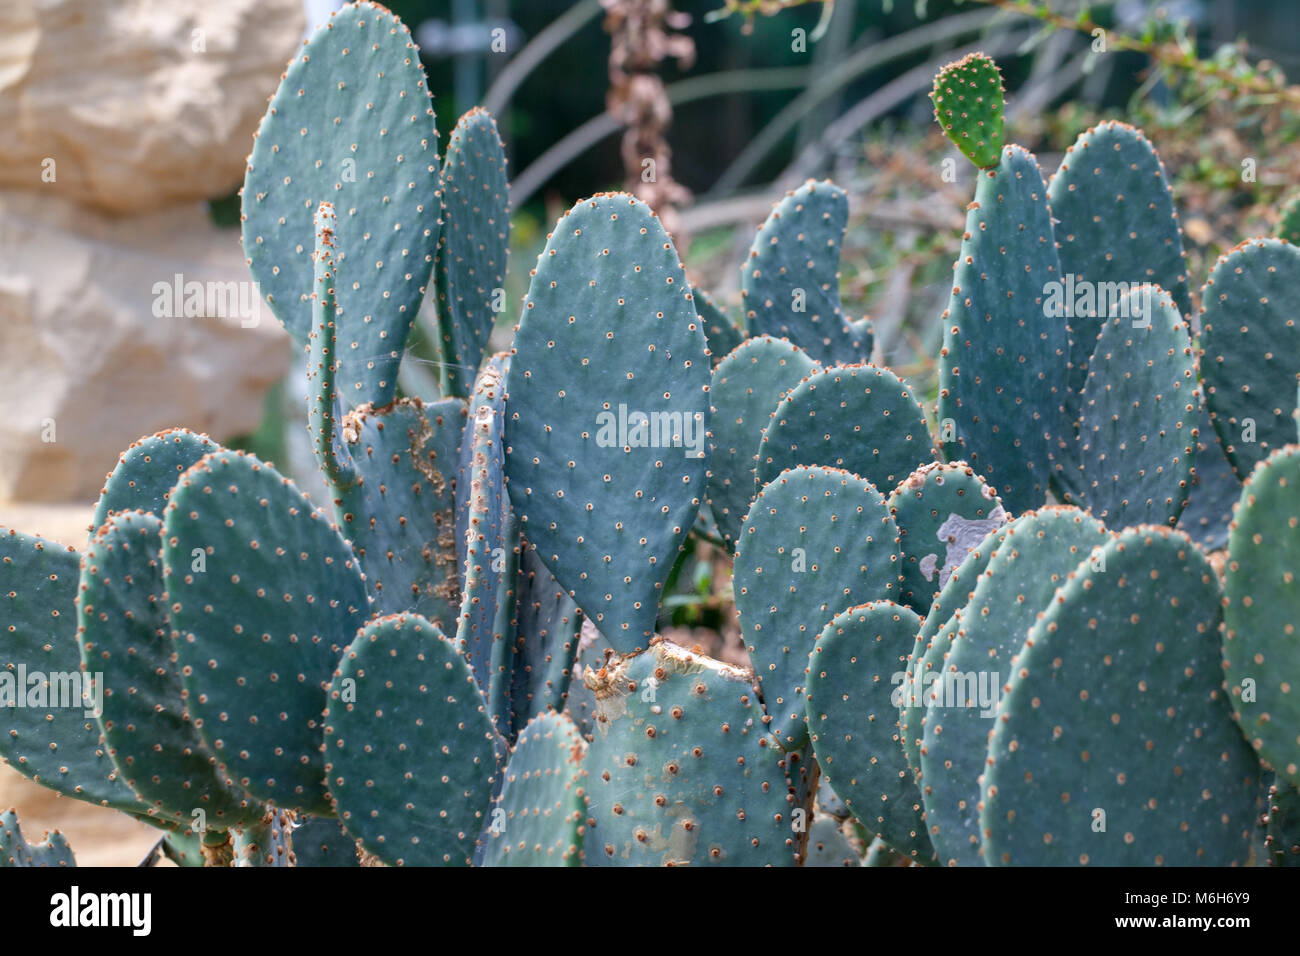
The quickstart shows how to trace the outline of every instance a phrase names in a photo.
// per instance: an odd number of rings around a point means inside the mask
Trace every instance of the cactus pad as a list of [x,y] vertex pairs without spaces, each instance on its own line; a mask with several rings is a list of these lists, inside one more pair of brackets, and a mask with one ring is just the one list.
[[181,676],[173,663],[174,650],[163,591],[161,520],[151,513],[134,511],[114,513],[88,544],[81,563],[80,592],[77,599],[77,635],[85,671],[104,674],[103,710],[99,721],[109,753],[129,787],[160,817],[184,830],[196,822],[195,811],[202,811],[205,826],[222,830],[259,820],[264,812],[259,803],[228,787],[185,710]]
[[510,226],[506,158],[495,121],[487,111],[476,107],[461,117],[451,133],[442,167],[442,228],[436,261],[438,281],[438,314],[442,340],[444,394],[466,398],[483,357],[499,306],[504,308],[504,290]]
[[489,815],[489,823],[481,839],[485,845],[483,866],[575,866],[580,865],[586,818],[586,771],[583,764],[587,746],[572,721],[562,713],[545,713],[534,718],[520,731],[505,769],[502,789]]
[[963,462],[926,464],[899,483],[886,501],[898,527],[903,558],[900,597],[902,602],[919,614],[927,614],[935,597],[970,551],[991,532],[1007,522],[1008,517],[995,493]]
[[647,645],[654,631],[660,593],[706,492],[709,365],[705,339],[677,254],[657,218],[643,203],[625,194],[606,194],[582,201],[558,222],[538,261],[517,333],[507,387],[505,436],[508,491],[524,535],[583,611],[616,647],[625,652]]
[[1146,526],[1126,531],[1101,549],[1104,572],[1086,560],[1070,577],[1031,630],[999,709],[982,783],[980,817],[983,859],[987,865],[1220,866],[1246,862],[1257,809],[1260,767],[1233,722],[1223,684],[1218,636],[1220,594],[1216,575],[1200,551],[1185,536],[1165,528]]
[[708,502],[722,537],[733,545],[758,488],[755,482],[755,461],[764,433],[778,405],[798,384],[818,367],[800,348],[766,334],[748,339],[721,360],[714,372],[710,392],[711,411],[710,438],[712,453],[708,486]]
[[328,691],[329,705],[324,717],[327,785],[339,819],[364,850],[390,865],[469,865],[477,837],[484,824],[496,769],[492,728],[483,700],[463,654],[430,623],[416,615],[395,615],[376,619],[360,631],[342,659]]
[[947,64],[936,76],[930,97],[934,108],[934,115],[947,136],[970,161],[982,169],[998,165],[1002,147],[1004,123],[1004,91],[1001,74],[995,62],[985,54],[973,53],[960,60]]
[[892,697],[922,621],[910,609],[887,600],[851,608],[832,619],[819,637],[809,660],[806,705],[810,732],[818,763],[831,785],[866,828],[909,857],[928,862],[935,854],[926,835],[921,796],[907,766],[898,730],[899,711]]
[[781,750],[764,737],[762,709],[749,672],[693,653],[657,637],[646,651],[615,661],[585,677],[597,700],[596,725],[587,757],[590,829],[584,840],[586,866],[668,865],[794,866],[794,843]]
[[182,473],[206,454],[220,450],[220,446],[206,436],[183,429],[172,429],[143,438],[129,446],[119,457],[119,461],[107,478],[94,512],[93,527],[99,529],[113,512],[137,510],[160,515],[165,507],[168,495]]
[[786,469],[802,465],[821,465],[848,471],[868,480],[879,489],[891,489],[935,455],[924,413],[909,387],[888,369],[863,366],[837,366],[813,371],[787,395],[773,413],[758,450],[757,484],[761,488]]
[[1300,671],[1300,638],[1296,632],[1300,606],[1294,574],[1300,555],[1300,446],[1291,446],[1277,452],[1255,469],[1243,490],[1230,533],[1224,588],[1224,653],[1227,683],[1238,724],[1262,759],[1292,786],[1300,785],[1300,693],[1296,692]]
[[336,290],[343,323],[338,336],[342,406],[385,405],[395,397],[398,365],[433,266],[440,208],[436,120],[419,55],[404,23],[380,5],[363,2],[347,5],[318,29],[290,64],[258,130],[242,190],[243,246],[253,276],[274,312],[297,343],[306,343],[312,325],[306,305],[313,283],[313,218],[320,202],[330,201],[338,208],[342,226],[338,259],[350,279]]
[[1214,426],[1238,477],[1246,481],[1255,465],[1296,438],[1297,369],[1295,356],[1300,353],[1300,328],[1292,303],[1300,275],[1300,248],[1275,239],[1255,239],[1241,244],[1218,261],[1202,291],[1201,373]]
[[983,769],[995,712],[1004,685],[1011,679],[1018,654],[1032,625],[1070,573],[1111,537],[1100,522],[1075,508],[1050,508],[1022,515],[1006,527],[966,607],[957,613],[957,627],[952,644],[942,659],[939,678],[929,691],[921,752],[922,788],[930,837],[944,864],[980,865],[978,828],[979,776]]
[[239,788],[282,809],[328,814],[323,785],[321,712],[325,705],[324,689],[347,642],[366,618],[368,601],[356,557],[332,525],[290,481],[251,455],[225,451],[207,456],[182,476],[164,514],[163,565],[176,654],[186,693],[186,707],[203,742],[222,770]]
[[0,527],[0,706],[0,756],[24,776],[74,799],[144,815],[148,811],[122,779],[101,740],[101,732],[90,704],[82,699],[80,654],[75,635],[79,556],[75,550],[46,540]]
[[1175,525],[1187,501],[1197,441],[1193,433],[1202,408],[1196,364],[1187,327],[1172,299],[1161,289],[1147,286],[1124,297],[1129,306],[1104,323],[1088,368],[1087,382],[1081,395],[1080,445],[1082,502],[1095,517],[1116,528],[1148,524]]
[[1045,316],[1046,290],[1061,277],[1045,190],[1035,158],[1020,147],[1008,145],[997,168],[981,171],[954,273],[952,298],[944,317],[944,342],[940,357],[939,432],[948,460],[964,459],[994,489],[1013,516],[1043,503],[1050,475],[1049,453],[1055,436],[1063,432],[1062,410],[1067,373],[1069,340],[1064,320]]
[[65,837],[57,830],[46,834],[42,842],[35,844],[28,843],[23,836],[16,811],[11,809],[0,813],[0,868],[76,867],[75,859]]
[[808,657],[825,625],[846,607],[898,596],[901,559],[897,529],[881,494],[867,481],[847,472],[816,466],[791,469],[766,486],[755,501],[741,531],[735,561],[734,588],[742,635],[748,647],[771,720],[770,730],[786,750],[798,750],[806,744],[808,735],[803,697]]
[[848,198],[844,190],[830,183],[810,181],[778,202],[756,236],[743,269],[741,285],[746,313],[746,327],[750,335],[764,334],[786,339],[803,350],[815,361],[826,364],[863,362],[870,353],[870,342],[863,342],[842,311],[839,290],[839,268],[841,247],[848,219]]

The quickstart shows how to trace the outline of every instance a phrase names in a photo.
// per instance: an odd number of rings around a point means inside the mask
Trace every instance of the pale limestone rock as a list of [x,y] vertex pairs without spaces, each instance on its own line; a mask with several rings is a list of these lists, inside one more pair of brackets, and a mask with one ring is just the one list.
[[[299,0],[6,0],[0,4],[0,181],[0,186],[53,194],[120,215],[224,195],[240,184],[256,127],[286,65],[300,44],[305,24]],[[46,182],[48,164],[53,159],[54,182]]]
[[[251,282],[236,230],[215,229],[198,203],[127,219],[106,217],[48,195],[0,191],[0,410],[0,500],[93,500],[122,449],[139,437],[180,425],[221,440],[252,431],[262,418],[265,391],[288,370],[291,352],[287,337]],[[216,295],[196,315],[184,316],[184,303],[169,304],[178,277]],[[227,309],[226,291],[243,301]]]

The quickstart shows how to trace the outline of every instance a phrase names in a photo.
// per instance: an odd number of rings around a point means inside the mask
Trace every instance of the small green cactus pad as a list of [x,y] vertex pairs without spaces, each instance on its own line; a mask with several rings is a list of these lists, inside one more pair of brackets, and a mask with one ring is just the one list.
[[808,742],[808,732],[803,697],[808,658],[824,626],[844,608],[898,596],[901,561],[898,532],[882,495],[868,481],[845,471],[817,466],[800,467],[785,472],[764,488],[752,506],[740,534],[735,560],[734,590],[742,637],[746,641],[771,720],[770,731],[787,751],[800,749]]
[[934,115],[947,136],[970,161],[982,169],[997,166],[1001,154],[1004,129],[1004,91],[1001,74],[995,62],[985,54],[976,52],[945,66],[936,76],[930,97],[934,108]]
[[701,505],[708,465],[707,437],[710,370],[705,339],[677,253],[659,221],[645,204],[626,194],[603,194],[579,203],[557,223],[538,261],[515,338],[507,389],[505,433],[507,487],[524,534],[588,618],[623,652],[647,646],[655,628],[660,592]]
[[1290,244],[1300,246],[1300,193],[1290,199],[1284,206],[1281,214],[1276,232],[1277,237],[1285,240]]
[[562,711],[573,680],[582,627],[582,616],[573,600],[557,583],[533,549],[525,544],[520,554],[515,617],[515,650],[510,695],[513,734],[517,734],[530,719],[549,710]]
[[953,295],[944,316],[944,342],[940,357],[940,389],[938,407],[940,437],[948,460],[964,460],[997,492],[1012,515],[1042,505],[1050,477],[1049,451],[1055,435],[1062,431],[1062,406],[1067,375],[1069,340],[1064,321],[1045,316],[1045,297],[1060,275],[1045,187],[1034,156],[1017,146],[1007,146],[998,167],[978,173],[975,200],[969,208],[960,254],[954,268]]
[[1105,571],[1092,556],[1075,570],[1031,630],[998,711],[981,788],[980,826],[985,865],[1220,866],[1243,863],[1248,855],[1258,802],[1260,766],[1232,720],[1223,684],[1218,636],[1220,595],[1216,574],[1195,544],[1172,529],[1146,526],[1126,531],[1102,548]]
[[806,704],[809,728],[819,767],[863,826],[911,858],[929,862],[935,856],[924,823],[921,794],[908,770],[898,730],[899,711],[894,696],[921,621],[908,607],[882,600],[852,608],[834,617],[820,634],[809,660]]
[[461,117],[451,133],[442,167],[442,228],[436,261],[438,281],[438,320],[442,338],[443,392],[447,395],[467,397],[484,354],[498,312],[504,309],[505,281],[510,228],[506,155],[495,122],[489,112],[477,107]]
[[919,631],[907,661],[904,684],[895,691],[900,714],[899,727],[906,759],[915,779],[919,781],[921,776],[920,748],[924,731],[925,705],[924,696],[933,678],[926,679],[926,673],[938,673],[932,666],[934,661],[941,661],[949,646],[956,627],[955,616],[968,602],[998,543],[1005,534],[1004,526],[968,554],[948,578],[944,586],[935,598]]
[[804,867],[857,867],[861,865],[861,860],[856,850],[842,831],[841,821],[829,816],[815,818],[809,832],[808,846]]
[[1145,283],[1161,286],[1172,298],[1180,315],[1191,314],[1190,290],[1181,229],[1164,167],[1155,149],[1140,130],[1120,122],[1107,121],[1085,131],[1067,151],[1048,186],[1048,200],[1054,215],[1063,282],[1057,290],[1071,334],[1068,413],[1077,417],[1077,402],[1070,404],[1084,387],[1097,334],[1111,306],[1127,289]]
[[168,495],[182,473],[206,454],[220,450],[220,446],[205,435],[197,434],[186,429],[171,429],[141,439],[131,444],[120,456],[117,464],[106,480],[94,513],[93,528],[100,529],[112,512],[138,510],[160,515],[165,507]]
[[588,752],[589,828],[583,842],[586,866],[672,865],[793,866],[795,840],[780,749],[765,736],[763,711],[749,671],[699,655],[656,637],[646,651],[610,662],[605,668],[585,674],[597,702],[596,725]]
[[427,405],[412,397],[378,410],[366,405],[353,410],[342,420],[341,437],[342,453],[347,456],[354,483],[341,490],[335,510],[366,575],[375,613],[418,612],[440,627],[452,627],[459,613],[459,594],[454,535],[454,477],[468,411],[461,399],[444,399]]
[[268,808],[259,818],[232,831],[233,849],[232,867],[264,867],[277,868],[297,865],[292,840],[294,822],[291,813]]
[[764,334],[787,339],[804,350],[815,361],[826,364],[862,362],[869,352],[870,342],[864,345],[842,311],[839,290],[839,268],[841,247],[848,219],[847,192],[831,183],[810,181],[778,202],[757,234],[742,270],[741,288],[744,299],[746,327],[750,335]]
[[35,844],[28,843],[22,834],[16,810],[10,809],[0,813],[0,868],[76,867],[75,857],[65,838],[58,830],[47,833],[43,841]]
[[297,867],[356,867],[360,865],[354,840],[349,836],[335,817],[304,817],[300,816],[292,833],[292,845]]
[[0,527],[0,757],[26,777],[74,799],[139,814],[148,812],[119,774],[103,744],[92,701],[84,700],[80,654],[75,635],[79,556],[75,550],[44,539]]
[[321,201],[333,202],[341,219],[339,259],[350,279],[336,289],[342,322],[338,338],[341,400],[345,409],[369,402],[380,407],[395,398],[398,370],[405,343],[429,279],[438,240],[439,174],[436,121],[420,58],[404,23],[380,5],[364,2],[347,5],[318,29],[287,69],[257,133],[242,191],[243,246],[253,276],[276,316],[299,344],[307,342],[312,316],[306,304],[313,287],[313,218]]
[[1008,517],[997,496],[964,462],[926,464],[900,482],[886,501],[898,527],[903,561],[900,600],[918,614],[927,614],[935,597],[967,556],[987,535],[1007,522]]
[[778,405],[798,384],[818,367],[799,347],[767,335],[758,335],[745,341],[722,360],[714,371],[710,393],[711,410],[710,427],[710,475],[707,489],[708,503],[721,535],[733,547],[746,514],[758,490],[755,481],[755,461],[764,433]]
[[786,469],[802,465],[823,465],[852,472],[881,489],[891,489],[924,463],[933,460],[935,453],[923,410],[909,387],[888,369],[863,365],[830,367],[813,371],[781,401],[765,431],[759,448],[756,468],[757,484],[761,488]]
[[1268,790],[1267,827],[1265,841],[1268,865],[1280,867],[1300,867],[1300,789],[1275,784]]
[[509,697],[515,645],[516,580],[520,546],[519,527],[511,512],[504,485],[503,468],[504,380],[509,368],[509,355],[494,355],[477,377],[470,405],[470,419],[461,448],[457,514],[462,591],[456,636],[468,653],[471,666],[488,703],[490,714],[501,733],[508,734],[511,728]]
[[429,622],[416,615],[395,615],[376,619],[360,631],[342,659],[329,690],[329,706],[324,715],[327,786],[339,819],[364,850],[391,866],[470,865],[477,836],[485,824],[496,770],[491,721],[469,665],[458,647]]
[[1188,492],[1187,502],[1176,527],[1208,551],[1226,547],[1233,509],[1240,497],[1242,485],[1225,455],[1207,411],[1203,406],[1197,421],[1197,448],[1193,461],[1195,474]]
[[734,323],[722,308],[712,301],[708,294],[697,288],[693,292],[697,314],[706,336],[711,362],[714,368],[728,355],[745,341],[746,333]]
[[1292,786],[1300,784],[1300,640],[1297,634],[1300,606],[1294,572],[1300,561],[1300,446],[1294,445],[1278,451],[1254,470],[1243,490],[1230,533],[1224,587],[1224,652],[1227,682],[1236,719],[1260,757]]
[[1014,672],[1014,660],[1035,621],[1071,572],[1112,537],[1101,522],[1074,508],[1047,508],[1020,516],[1006,528],[966,607],[957,613],[957,630],[939,668],[940,678],[929,688],[921,751],[922,791],[930,837],[944,865],[983,865],[979,853],[978,817],[979,783],[999,696]]
[[228,788],[184,708],[182,678],[173,663],[174,650],[163,591],[161,520],[149,512],[115,512],[90,541],[82,558],[77,610],[77,635],[84,672],[103,675],[104,694],[99,722],[105,744],[123,779],[155,815],[184,830],[196,824],[223,830],[261,819],[264,811],[258,802]]
[[1300,322],[1296,321],[1293,298],[1300,281],[1300,248],[1276,239],[1252,239],[1238,246],[1218,261],[1201,293],[1201,368],[1209,410],[1218,435],[1238,477],[1245,482],[1255,465],[1296,438],[1297,369],[1295,356],[1300,353]]
[[1189,331],[1174,301],[1159,287],[1145,286],[1125,296],[1119,314],[1105,321],[1089,364],[1087,382],[1081,394],[1080,445],[1082,504],[1112,528],[1120,528],[1146,524],[1174,525],[1183,511],[1190,487],[1196,447],[1195,426],[1203,407]]
[[587,747],[572,720],[562,713],[545,713],[533,718],[520,732],[505,769],[503,786],[490,812],[487,826],[482,836],[484,851],[481,866],[578,866],[581,862],[586,816],[586,772],[583,763]]
[[163,550],[164,577],[176,655],[185,688],[185,706],[207,749],[236,787],[281,808],[319,814],[330,812],[323,788],[321,712],[325,705],[325,687],[349,638],[368,616],[364,579],[352,550],[322,513],[287,479],[254,456],[224,450],[205,457],[182,476],[164,513]]

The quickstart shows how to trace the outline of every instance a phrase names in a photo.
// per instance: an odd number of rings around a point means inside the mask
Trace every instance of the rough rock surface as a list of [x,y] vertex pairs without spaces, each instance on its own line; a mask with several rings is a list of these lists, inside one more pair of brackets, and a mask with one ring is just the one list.
[[[122,449],[137,438],[173,426],[184,426],[221,440],[252,431],[262,418],[265,391],[289,368],[289,341],[251,283],[236,231],[212,227],[201,204],[188,204],[153,214],[120,219],[103,216],[48,195],[0,191],[0,409],[0,498],[36,501],[93,500]],[[202,291],[201,301],[188,297],[193,283]],[[182,295],[174,295],[180,275]]]
[[[304,23],[301,0],[3,0],[0,9],[0,186],[43,191],[114,213],[135,213],[226,194],[241,182],[253,134],[286,65],[303,37]],[[49,160],[53,161],[54,182],[49,182]]]

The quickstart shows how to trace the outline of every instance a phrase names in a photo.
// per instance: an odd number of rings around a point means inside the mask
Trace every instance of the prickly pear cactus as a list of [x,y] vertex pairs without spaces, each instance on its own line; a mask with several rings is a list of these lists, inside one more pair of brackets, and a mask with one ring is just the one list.
[[1292,446],[1279,450],[1257,467],[1243,489],[1230,533],[1224,584],[1224,660],[1227,684],[1237,723],[1258,754],[1292,787],[1300,783],[1300,707],[1295,682],[1300,664],[1300,641],[1296,636],[1296,587],[1294,570],[1300,560],[1300,503],[1296,502],[1300,481],[1300,446]]
[[755,238],[741,273],[747,331],[752,335],[764,334],[786,339],[803,350],[816,362],[827,364],[863,362],[870,357],[873,342],[863,334],[867,329],[851,325],[842,311],[839,290],[840,250],[848,219],[848,193],[829,182],[810,181],[778,202]]
[[438,238],[439,171],[436,120],[419,55],[406,26],[383,6],[363,1],[347,5],[319,27],[288,67],[256,135],[242,191],[243,245],[252,274],[274,313],[297,342],[305,345],[312,327],[310,310],[303,307],[313,288],[312,222],[320,202],[333,202],[342,220],[338,260],[351,280],[338,286],[338,304],[348,330],[338,338],[339,398],[344,409],[368,403],[380,407],[395,398],[398,369],[408,335],[430,277]]
[[104,691],[102,682],[89,689],[81,681],[81,659],[76,637],[76,604],[80,558],[76,551],[48,540],[0,528],[0,620],[3,632],[0,646],[0,757],[26,777],[72,798],[141,815],[148,811],[121,777],[100,738],[93,695],[86,700],[85,690]]
[[929,690],[920,759],[928,832],[943,864],[980,865],[978,825],[979,779],[1003,686],[1013,678],[1016,658],[1034,622],[1072,571],[1111,538],[1101,522],[1074,508],[1053,508],[1024,514],[1006,527],[965,608],[957,612],[955,635],[938,668],[940,677]]
[[260,804],[238,788],[231,788],[217,769],[214,755],[207,751],[187,711],[182,677],[173,660],[175,654],[166,603],[163,599],[162,521],[151,513],[132,511],[114,513],[89,542],[81,563],[76,632],[85,673],[102,674],[104,694],[98,720],[108,752],[127,784],[159,817],[182,829],[229,828],[259,821],[265,812]]
[[597,700],[596,725],[587,757],[590,829],[583,842],[587,866],[670,865],[793,866],[795,835],[786,799],[787,785],[781,750],[765,736],[762,709],[749,672],[693,653],[657,637],[646,651],[614,661],[585,677]]
[[949,647],[956,628],[956,615],[968,602],[998,543],[1006,533],[999,529],[966,553],[966,557],[951,574],[939,594],[935,597],[918,633],[907,662],[904,683],[899,694],[900,719],[899,724],[906,760],[915,780],[921,778],[921,748],[926,710],[926,696],[930,685],[940,675],[936,668]]
[[31,844],[26,841],[20,828],[17,813],[12,809],[0,813],[0,868],[76,867],[75,859],[65,837],[57,830],[46,834],[43,842]]
[[1201,372],[1204,378],[1207,404],[1217,433],[1239,479],[1246,480],[1254,467],[1276,450],[1296,440],[1294,414],[1297,397],[1296,353],[1300,352],[1300,323],[1296,322],[1292,303],[1294,291],[1300,281],[1300,249],[1281,240],[1264,238],[1244,242],[1218,261],[1201,293]]
[[188,713],[207,750],[231,785],[281,808],[323,815],[329,812],[323,785],[321,710],[325,707],[325,688],[345,647],[367,616],[368,600],[356,557],[335,528],[289,480],[253,456],[226,450],[207,456],[181,476],[164,513],[162,558],[167,602]]
[[886,501],[899,530],[902,555],[901,601],[919,614],[927,614],[933,600],[968,554],[990,533],[1006,523],[1009,518],[993,490],[963,462],[945,463],[934,462],[922,466],[898,484]]
[[808,656],[826,624],[845,607],[898,596],[901,559],[897,529],[881,494],[868,481],[844,471],[816,466],[791,469],[766,486],[752,505],[741,532],[735,560],[734,591],[740,624],[771,721],[770,732],[785,750],[798,750],[808,742],[808,732],[803,698]]
[[654,631],[660,592],[703,499],[708,465],[707,439],[710,370],[705,339],[678,256],[657,218],[643,203],[625,194],[604,194],[582,201],[557,223],[538,261],[516,335],[507,386],[505,437],[507,488],[524,535],[583,611],[615,646],[624,652],[647,646]]
[[766,335],[758,335],[748,339],[721,360],[714,371],[710,391],[710,474],[707,488],[708,502],[721,535],[733,548],[745,516],[761,485],[756,485],[755,468],[758,451],[769,422],[784,398],[819,366],[802,350],[786,341]]
[[997,166],[1002,147],[1004,120],[1004,90],[1000,71],[992,59],[981,53],[973,53],[960,60],[946,65],[936,76],[931,96],[935,117],[949,138],[970,161],[982,169]]
[[832,618],[820,635],[809,658],[806,704],[809,728],[818,763],[831,785],[865,827],[907,856],[928,863],[935,855],[926,833],[921,795],[908,770],[899,734],[896,689],[921,621],[910,609],[887,600],[853,607]]
[[572,721],[562,713],[543,713],[532,719],[519,733],[503,774],[503,786],[490,812],[488,825],[481,839],[485,846],[482,866],[577,866],[581,863],[587,815],[587,773],[584,762],[587,746]]
[[442,341],[443,394],[467,398],[490,338],[496,314],[504,309],[506,261],[509,244],[509,216],[507,162],[495,121],[487,111],[477,107],[461,117],[451,133],[442,167],[442,229],[437,252],[438,318]]
[[1201,410],[1201,397],[1189,331],[1172,298],[1158,287],[1144,286],[1125,296],[1117,314],[1102,325],[1080,398],[1079,478],[1066,486],[1081,488],[1080,502],[1111,527],[1128,527],[1140,524],[1174,525],[1183,511],[1191,485],[1196,444],[1195,429]]
[[952,297],[944,316],[944,343],[940,354],[939,435],[948,461],[963,459],[991,486],[1014,515],[1043,504],[1050,476],[1053,436],[1065,433],[1063,409],[1070,343],[1064,322],[1044,314],[1048,291],[1061,277],[1046,193],[1035,157],[1018,146],[1007,146],[995,168],[981,170],[954,272]]
[[362,629],[344,655],[327,693],[329,704],[324,714],[325,781],[332,804],[345,829],[367,853],[392,866],[469,865],[486,814],[496,772],[493,729],[482,696],[462,652],[432,624],[416,615],[394,615],[375,619]]
[[986,865],[1219,866],[1244,863],[1248,856],[1259,788],[1259,765],[1242,736],[1227,718],[1231,707],[1224,692],[1218,635],[1220,595],[1217,576],[1200,551],[1186,537],[1169,529],[1147,526],[1126,531],[1078,566],[1031,629],[998,712],[981,783],[980,828],[982,857]]
[[803,465],[820,465],[845,470],[868,480],[879,489],[891,489],[935,455],[924,413],[908,386],[888,369],[864,366],[836,366],[815,370],[789,392],[772,414],[757,452],[756,478],[760,489],[787,469]]
[[103,526],[112,512],[137,510],[160,516],[165,506],[168,495],[182,473],[206,454],[220,450],[220,446],[206,436],[183,429],[172,429],[143,438],[129,446],[121,455],[117,464],[106,480],[95,510],[92,525],[97,529]]

